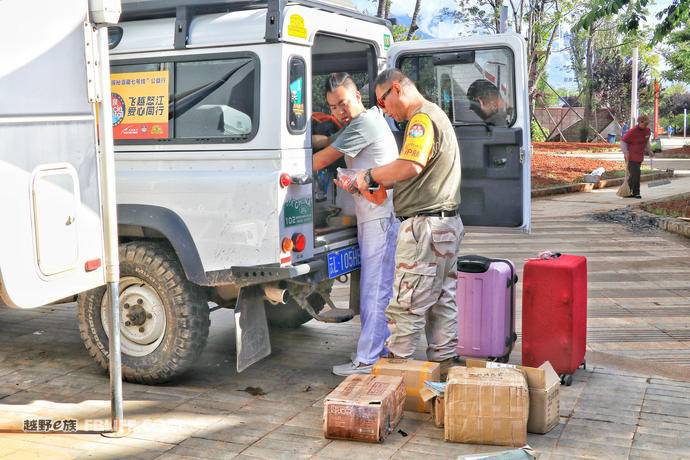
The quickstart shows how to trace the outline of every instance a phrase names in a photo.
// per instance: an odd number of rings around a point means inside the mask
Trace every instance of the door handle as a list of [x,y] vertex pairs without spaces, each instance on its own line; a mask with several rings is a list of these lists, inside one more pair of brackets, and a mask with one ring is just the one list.
[[506,165],[507,163],[507,158],[499,158],[501,159],[496,159],[493,161],[493,165],[496,167],[502,167]]
[[310,175],[306,174],[300,174],[296,175],[292,175],[291,178],[292,184],[303,185],[310,184],[313,182],[313,178]]

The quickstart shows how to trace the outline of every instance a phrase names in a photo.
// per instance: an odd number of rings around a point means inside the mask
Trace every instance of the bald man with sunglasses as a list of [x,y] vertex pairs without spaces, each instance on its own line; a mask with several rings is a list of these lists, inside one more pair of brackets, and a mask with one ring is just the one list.
[[457,271],[457,254],[464,231],[457,209],[460,202],[460,150],[452,124],[442,109],[422,96],[410,79],[397,69],[391,69],[379,74],[375,86],[378,106],[389,116],[399,122],[408,121],[403,145],[398,159],[386,165],[368,169],[359,173],[357,179],[357,187],[363,191],[379,185],[393,189],[394,211],[401,224],[396,244],[394,291],[386,313],[391,334],[386,343],[389,352],[396,358],[408,358],[415,352],[422,330],[426,331],[427,345],[427,358],[431,361],[442,362],[442,375],[456,358],[457,332],[457,307],[455,299]]

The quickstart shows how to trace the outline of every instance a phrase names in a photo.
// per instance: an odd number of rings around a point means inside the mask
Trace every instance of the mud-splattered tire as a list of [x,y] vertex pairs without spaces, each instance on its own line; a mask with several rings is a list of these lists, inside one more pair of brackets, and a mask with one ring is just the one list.
[[[185,372],[197,359],[206,345],[210,324],[208,304],[202,289],[187,280],[180,264],[171,248],[162,243],[147,241],[134,241],[119,246],[120,268],[120,303],[122,366],[124,379],[129,382],[149,384],[164,383]],[[108,369],[108,354],[107,311],[109,307],[105,286],[80,294],[78,299],[80,335],[89,353],[104,369]]]

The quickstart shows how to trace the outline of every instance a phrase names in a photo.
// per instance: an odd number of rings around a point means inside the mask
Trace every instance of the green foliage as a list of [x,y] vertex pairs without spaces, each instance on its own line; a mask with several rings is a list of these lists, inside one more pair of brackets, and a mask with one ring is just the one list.
[[[401,24],[395,24],[392,28],[393,37],[395,42],[407,41],[408,28],[409,27]],[[420,38],[415,32],[412,37],[412,40],[419,40]]]
[[531,125],[531,138],[532,142],[545,142],[548,138],[549,134],[550,134],[548,129],[542,127],[541,130],[536,120],[532,120]]
[[[647,20],[648,13],[646,8],[650,0],[596,0],[589,11],[575,25],[572,30],[575,32],[581,30],[588,30],[599,20],[609,18],[625,10],[624,19],[619,28],[622,31],[639,31],[641,23]],[[660,21],[654,29],[652,43],[657,43],[672,32],[678,25],[687,24],[690,19],[690,0],[671,0],[669,6],[660,12],[657,17]]]
[[665,116],[660,116],[660,126],[665,130],[669,125],[673,127],[674,131],[674,135],[681,134],[682,136],[684,117],[682,112],[679,114],[673,114]]
[[686,24],[684,28],[670,33],[666,41],[669,46],[664,55],[669,66],[669,69],[663,73],[664,77],[670,80],[690,83],[690,26]]

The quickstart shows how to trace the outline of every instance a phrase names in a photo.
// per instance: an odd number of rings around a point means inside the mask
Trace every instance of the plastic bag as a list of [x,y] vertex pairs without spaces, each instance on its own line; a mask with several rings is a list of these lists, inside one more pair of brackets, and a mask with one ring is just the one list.
[[359,193],[367,200],[377,205],[383,204],[386,200],[388,196],[384,187],[380,186],[375,189],[371,189],[362,193],[357,187],[356,180],[359,171],[357,170],[342,168],[337,168],[338,177],[336,183],[340,187],[350,193],[355,194]]

